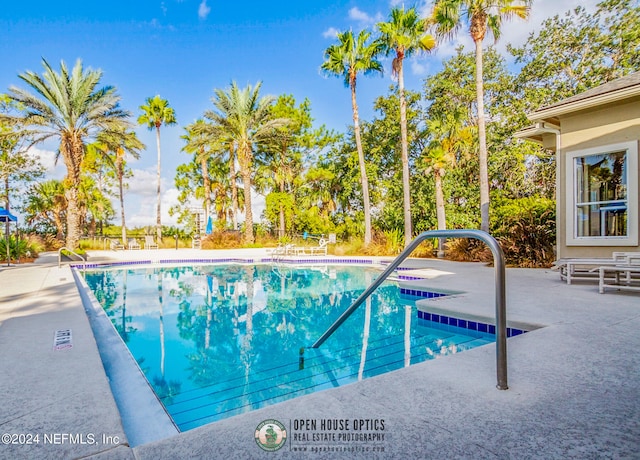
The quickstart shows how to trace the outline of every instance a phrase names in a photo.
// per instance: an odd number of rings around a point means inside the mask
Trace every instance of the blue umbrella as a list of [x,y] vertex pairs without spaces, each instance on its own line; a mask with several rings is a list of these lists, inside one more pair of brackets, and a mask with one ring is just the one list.
[[212,232],[212,220],[210,215],[208,218],[205,234],[211,234]]
[[3,208],[0,208],[0,222],[6,222],[5,236],[6,235],[5,247],[6,245],[7,266],[11,265],[10,264],[10,255],[9,232],[9,222],[12,221],[17,222],[17,217],[13,215],[7,210]]
[[17,217],[11,214],[10,212],[3,208],[0,208],[0,222],[7,222],[12,221],[17,222]]

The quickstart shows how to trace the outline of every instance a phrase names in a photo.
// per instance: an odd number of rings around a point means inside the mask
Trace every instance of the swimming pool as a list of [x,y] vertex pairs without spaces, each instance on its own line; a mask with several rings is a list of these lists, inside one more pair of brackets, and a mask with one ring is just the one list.
[[87,271],[85,279],[176,425],[183,431],[208,423],[316,391],[336,387],[426,360],[493,342],[496,338],[490,334],[427,321],[416,309],[415,300],[426,296],[424,291],[402,291],[396,282],[386,282],[320,349],[305,349],[346,309],[380,272],[377,268],[334,265],[298,266],[279,264],[204,264],[172,267],[114,268]]

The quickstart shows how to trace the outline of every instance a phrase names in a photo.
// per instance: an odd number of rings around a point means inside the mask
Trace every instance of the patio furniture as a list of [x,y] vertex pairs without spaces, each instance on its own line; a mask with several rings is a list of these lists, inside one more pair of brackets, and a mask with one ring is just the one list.
[[158,249],[158,244],[154,241],[153,236],[149,235],[146,235],[145,237],[145,241],[144,245],[145,249]]
[[128,241],[127,246],[129,250],[139,250],[142,248],[141,247],[136,238],[129,238]]
[[119,240],[113,239],[109,239],[110,249],[113,250],[124,250],[124,246]]
[[[617,265],[615,266],[601,266],[592,270],[598,272],[599,280],[599,293],[602,294],[605,292],[605,288],[614,288],[620,290],[640,291],[640,279],[631,277],[635,274],[640,274],[640,265]],[[606,274],[609,273],[613,274],[613,281],[607,282]],[[620,277],[625,274],[624,278]]]
[[321,237],[318,243],[318,246],[310,247],[300,247],[296,248],[296,255],[327,255],[327,249],[328,241]]
[[296,247],[292,244],[285,244],[279,243],[277,247],[270,251],[271,256],[280,256],[296,254]]
[[[640,264],[640,252],[613,252],[611,258],[580,258],[560,259],[554,263],[553,269],[559,270],[560,274],[561,280],[565,280],[567,284],[571,284],[573,280],[596,280],[599,276],[596,269],[600,267],[608,266],[612,267],[620,265],[636,265]],[[607,276],[607,272],[602,276]]]

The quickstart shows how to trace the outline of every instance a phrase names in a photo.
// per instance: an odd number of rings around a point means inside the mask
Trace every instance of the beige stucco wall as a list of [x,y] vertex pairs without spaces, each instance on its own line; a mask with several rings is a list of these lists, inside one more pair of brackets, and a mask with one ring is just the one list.
[[640,246],[567,246],[566,235],[566,229],[572,217],[567,215],[567,197],[565,181],[567,177],[566,162],[566,152],[632,141],[638,142],[640,138],[640,98],[635,98],[620,104],[612,104],[596,109],[587,110],[559,117],[561,129],[561,143],[560,152],[556,152],[557,178],[557,258],[578,257],[610,257],[613,251],[640,251]]

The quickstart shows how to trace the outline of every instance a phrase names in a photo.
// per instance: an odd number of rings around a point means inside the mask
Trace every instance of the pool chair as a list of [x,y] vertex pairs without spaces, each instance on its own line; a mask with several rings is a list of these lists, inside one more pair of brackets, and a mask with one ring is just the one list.
[[295,246],[292,244],[285,244],[279,243],[277,247],[272,249],[273,250],[267,252],[273,256],[281,256],[295,254]]
[[302,247],[296,248],[296,255],[327,255],[327,248],[328,242],[325,238],[320,238],[318,246],[310,247]]
[[111,250],[123,250],[124,248],[124,246],[119,240],[115,239],[109,239],[110,247]]
[[144,242],[145,249],[158,249],[158,244],[154,241],[153,236],[149,235],[146,235],[145,238],[145,244]]
[[325,238],[320,238],[319,241],[318,246],[309,248],[311,256],[312,255],[327,255],[327,248],[328,242]]
[[141,247],[136,238],[129,238],[128,241],[127,246],[129,250],[139,250],[142,248]]

